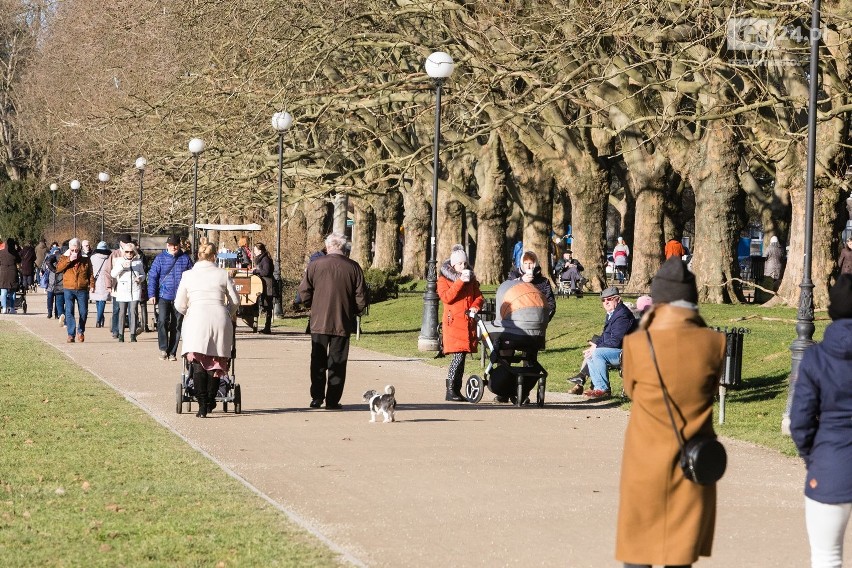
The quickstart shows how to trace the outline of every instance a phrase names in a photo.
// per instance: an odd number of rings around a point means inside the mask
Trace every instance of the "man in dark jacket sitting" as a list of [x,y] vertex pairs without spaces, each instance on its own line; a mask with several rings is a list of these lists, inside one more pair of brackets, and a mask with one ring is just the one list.
[[[609,287],[601,292],[602,307],[608,312],[602,333],[589,342],[590,347],[584,351],[584,360],[588,367],[588,374],[592,382],[592,388],[584,392],[588,400],[604,400],[610,398],[611,390],[608,375],[608,368],[619,366],[624,336],[633,331],[637,325],[637,321],[630,309],[622,303],[618,290],[614,287]],[[569,391],[573,394],[580,394],[583,390],[585,377],[582,373],[568,380],[575,386]]]

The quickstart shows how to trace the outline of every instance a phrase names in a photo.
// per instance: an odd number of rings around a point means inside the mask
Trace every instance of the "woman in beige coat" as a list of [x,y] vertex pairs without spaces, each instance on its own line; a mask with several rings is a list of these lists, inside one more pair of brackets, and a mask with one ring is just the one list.
[[616,551],[616,558],[629,567],[658,565],[669,566],[689,566],[701,556],[710,556],[714,534],[716,507],[716,487],[699,485],[685,478],[679,466],[680,447],[667,412],[658,375],[650,355],[648,337],[650,333],[661,374],[669,394],[675,420],[687,440],[699,432],[713,434],[712,415],[713,399],[725,356],[725,336],[708,328],[697,312],[697,291],[694,277],[680,258],[672,257],[666,261],[653,280],[651,290],[654,306],[643,316],[639,330],[625,337],[623,351],[624,389],[633,402],[626,434],[621,476]]
[[181,333],[182,346],[181,353],[189,360],[195,394],[199,404],[198,417],[205,417],[216,405],[215,400],[220,378],[228,373],[234,340],[234,320],[239,304],[239,295],[227,272],[214,264],[215,252],[214,247],[203,240],[198,249],[198,262],[182,275],[174,303],[176,309],[184,315]]

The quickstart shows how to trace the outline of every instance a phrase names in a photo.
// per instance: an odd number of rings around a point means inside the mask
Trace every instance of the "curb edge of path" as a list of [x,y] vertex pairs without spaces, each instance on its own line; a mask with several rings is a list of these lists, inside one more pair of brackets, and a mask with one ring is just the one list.
[[182,440],[194,450],[216,465],[228,475],[236,480],[283,514],[292,522],[316,538],[346,563],[361,568],[366,568],[366,564],[329,538],[310,522],[275,500],[199,446],[186,437],[160,418],[153,414],[149,408],[141,402],[125,393],[98,373],[75,360],[66,352],[37,334],[29,328],[16,321],[17,326],[50,347],[99,380],[120,395],[126,400],[144,412],[159,424]]

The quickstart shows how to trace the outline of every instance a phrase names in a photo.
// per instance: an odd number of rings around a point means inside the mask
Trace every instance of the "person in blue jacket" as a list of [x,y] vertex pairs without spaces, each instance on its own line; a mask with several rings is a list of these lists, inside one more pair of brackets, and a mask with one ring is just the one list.
[[183,316],[175,309],[174,302],[183,272],[189,270],[193,267],[193,262],[190,257],[181,250],[181,240],[176,234],[168,238],[165,251],[155,257],[148,274],[148,285],[147,290],[150,303],[157,306],[158,313],[157,322],[158,341],[160,353],[160,359],[176,361],[176,354],[180,338],[180,332]]
[[799,376],[795,384],[790,419],[791,435],[807,468],[805,484],[805,516],[811,551],[812,567],[841,567],[844,536],[852,508],[852,274],[841,274],[829,293],[829,315],[833,321],[825,330],[823,341],[806,350],[799,367]]
[[[592,385],[591,389],[583,392],[587,400],[596,401],[605,400],[611,397],[611,391],[608,373],[609,367],[618,367],[620,363],[623,341],[625,336],[636,329],[638,323],[630,309],[623,304],[617,288],[609,287],[601,292],[602,307],[606,312],[606,319],[601,336],[594,336],[589,342],[589,347],[583,353]],[[582,390],[585,377],[582,373],[568,380],[572,385],[571,394],[579,394]]]

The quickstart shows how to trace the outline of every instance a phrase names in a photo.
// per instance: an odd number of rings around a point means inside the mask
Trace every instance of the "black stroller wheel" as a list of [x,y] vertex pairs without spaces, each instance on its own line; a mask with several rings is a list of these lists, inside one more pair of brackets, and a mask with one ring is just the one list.
[[183,386],[179,382],[176,386],[176,413],[181,415],[183,407]]
[[546,384],[545,379],[540,379],[538,384],[537,395],[536,405],[540,408],[544,406],[546,388]]
[[467,401],[473,404],[480,402],[484,393],[484,382],[478,375],[471,375],[466,382],[464,394]]
[[234,411],[235,414],[241,414],[241,389],[239,384],[236,384],[234,388],[234,397],[233,401]]

